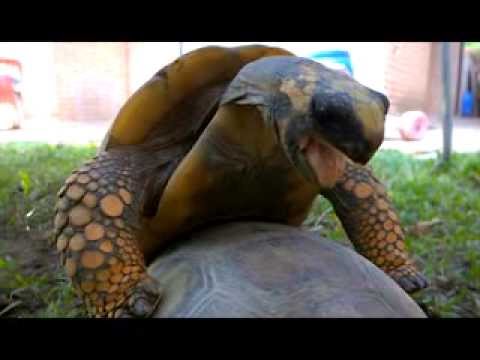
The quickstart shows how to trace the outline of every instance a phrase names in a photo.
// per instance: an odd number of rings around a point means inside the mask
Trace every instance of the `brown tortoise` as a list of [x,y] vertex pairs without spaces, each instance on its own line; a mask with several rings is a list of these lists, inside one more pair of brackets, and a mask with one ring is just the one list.
[[147,274],[146,266],[165,245],[199,226],[228,219],[253,219],[298,226],[303,222],[316,196],[321,194],[331,201],[350,239],[359,252],[383,270],[409,293],[427,286],[426,280],[413,266],[405,250],[404,237],[399,220],[383,186],[365,165],[383,141],[384,121],[388,106],[387,98],[346,76],[307,59],[297,57],[282,49],[259,46],[247,46],[235,48],[207,47],[186,54],[161,70],[132,96],[120,111],[106,137],[98,155],[73,172],[60,191],[55,221],[57,249],[78,293],[82,296],[90,313],[96,316],[143,316],[151,314],[162,297],[157,281]]

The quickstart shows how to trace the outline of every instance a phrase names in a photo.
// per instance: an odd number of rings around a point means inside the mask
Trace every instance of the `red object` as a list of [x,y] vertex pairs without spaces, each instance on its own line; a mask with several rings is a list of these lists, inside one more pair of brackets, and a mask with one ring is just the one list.
[[0,118],[0,129],[4,129],[19,128],[21,120],[23,119],[22,100],[22,95],[19,87],[22,81],[22,67],[19,61],[12,59],[0,58],[0,106],[4,109],[9,107],[14,109],[14,112],[9,115],[7,115],[3,112],[2,118]]
[[16,106],[20,94],[16,87],[21,82],[22,74],[22,66],[18,60],[4,58],[0,58],[0,102],[6,103],[4,102],[10,103]]
[[15,90],[14,90],[12,78],[8,76],[4,76],[0,75],[0,103],[10,103],[14,105],[16,105],[16,101]]

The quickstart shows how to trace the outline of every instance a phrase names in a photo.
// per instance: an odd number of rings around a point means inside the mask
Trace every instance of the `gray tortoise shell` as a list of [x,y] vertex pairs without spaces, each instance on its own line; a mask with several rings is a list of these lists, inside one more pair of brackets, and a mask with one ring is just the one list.
[[165,292],[165,296],[155,316],[160,317],[380,317],[426,317],[418,305],[390,278],[367,260],[350,249],[338,243],[324,239],[312,232],[280,224],[248,222],[221,225],[198,231],[162,254],[150,265],[149,272],[159,281]]

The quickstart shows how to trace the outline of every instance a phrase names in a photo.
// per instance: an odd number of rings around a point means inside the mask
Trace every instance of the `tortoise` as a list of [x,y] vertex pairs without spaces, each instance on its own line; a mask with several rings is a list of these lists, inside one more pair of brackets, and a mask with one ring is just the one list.
[[252,222],[241,221],[229,223],[197,230],[172,244],[149,267],[149,273],[158,280],[165,294],[159,307],[153,316],[158,318],[173,317],[179,318],[190,317],[225,318],[276,317],[379,317],[426,318],[424,312],[395,282],[376,266],[341,243],[322,238],[317,233],[278,223]]
[[234,48],[208,47],[195,50],[182,56],[162,69],[128,99],[114,120],[96,156],[72,172],[59,191],[54,222],[56,245],[61,261],[77,292],[83,299],[89,314],[97,317],[150,316],[163,296],[157,280],[148,274],[147,265],[170,243],[201,226],[232,220],[255,220],[301,226],[315,198],[320,195],[329,200],[357,251],[384,271],[409,293],[427,287],[427,280],[416,268],[407,253],[400,221],[383,185],[373,174],[367,163],[382,143],[385,117],[389,104],[386,96],[364,86],[348,76],[279,48],[253,45]]

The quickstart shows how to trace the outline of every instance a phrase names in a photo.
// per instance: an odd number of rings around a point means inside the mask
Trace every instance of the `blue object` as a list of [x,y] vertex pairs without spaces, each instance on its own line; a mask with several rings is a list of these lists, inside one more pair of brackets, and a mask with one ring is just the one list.
[[353,69],[350,55],[348,51],[342,50],[331,50],[329,51],[323,51],[317,52],[310,56],[311,59],[321,63],[328,67],[330,67],[339,70],[343,70],[353,77]]
[[474,99],[471,91],[465,91],[462,96],[461,111],[462,116],[473,116]]

